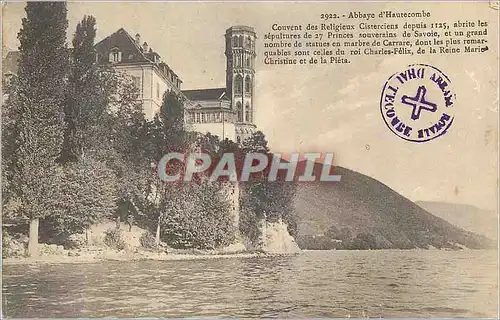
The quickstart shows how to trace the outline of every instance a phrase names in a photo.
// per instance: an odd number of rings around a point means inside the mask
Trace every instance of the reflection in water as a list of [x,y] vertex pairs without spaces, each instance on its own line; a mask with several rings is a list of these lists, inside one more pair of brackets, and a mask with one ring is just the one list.
[[107,262],[97,264],[57,265],[3,266],[3,314],[10,317],[161,317],[215,316],[220,317],[380,317],[400,317],[423,316],[428,317],[497,316],[497,253],[493,251],[463,251],[459,252],[433,251],[310,251],[294,257],[255,258],[182,261]]

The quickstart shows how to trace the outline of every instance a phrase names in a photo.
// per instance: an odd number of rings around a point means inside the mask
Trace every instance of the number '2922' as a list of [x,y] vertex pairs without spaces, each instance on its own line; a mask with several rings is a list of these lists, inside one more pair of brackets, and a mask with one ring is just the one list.
[[331,19],[335,19],[339,18],[339,15],[335,13],[324,13],[319,15],[321,19],[326,21]]

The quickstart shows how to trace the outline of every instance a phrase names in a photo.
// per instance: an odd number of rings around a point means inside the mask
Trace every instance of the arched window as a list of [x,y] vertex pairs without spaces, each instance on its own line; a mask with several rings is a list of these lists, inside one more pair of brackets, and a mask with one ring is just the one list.
[[250,106],[247,102],[247,105],[245,107],[245,120],[246,122],[250,122]]
[[245,120],[246,122],[250,122],[250,108],[248,102],[245,107]]
[[243,122],[243,112],[241,102],[237,102],[236,108],[237,110],[238,118],[238,122]]
[[234,90],[235,94],[241,94],[243,89],[243,80],[242,76],[238,74],[239,75],[236,75],[234,82]]
[[247,75],[245,79],[245,92],[247,93],[251,93],[252,86],[252,82],[250,76]]
[[237,37],[235,36],[233,36],[232,39],[232,47],[237,47],[238,41]]
[[243,47],[243,36],[239,36],[238,39],[238,47]]

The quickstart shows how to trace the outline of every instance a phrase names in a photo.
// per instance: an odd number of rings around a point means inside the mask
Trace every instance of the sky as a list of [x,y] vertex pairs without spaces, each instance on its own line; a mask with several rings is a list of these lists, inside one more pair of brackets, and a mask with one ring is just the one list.
[[[224,32],[231,25],[246,25],[254,27],[258,36],[257,45],[255,102],[257,127],[265,133],[273,152],[335,152],[335,163],[375,178],[413,201],[440,201],[469,204],[486,209],[497,209],[498,194],[498,11],[491,9],[487,3],[416,3],[406,4],[360,3],[354,4],[338,3],[207,3],[170,3],[148,2],[143,3],[69,2],[68,7],[68,40],[72,35],[77,23],[85,15],[95,15],[98,25],[97,39],[102,39],[122,27],[133,36],[138,33],[183,80],[183,89],[225,87]],[[319,14],[333,12],[379,12],[383,10],[420,10],[423,8],[431,12],[433,21],[488,21],[489,49],[486,53],[455,56],[425,55],[418,57],[362,57],[346,65],[276,67],[263,64],[263,35],[270,31],[272,23],[289,24],[320,23]],[[383,85],[392,74],[413,63],[426,63],[437,67],[450,77],[457,92],[454,124],[444,136],[426,143],[412,143],[399,138],[386,127],[379,110],[379,101]],[[18,46],[17,36],[24,13],[24,3],[4,3],[2,21],[3,53]]]

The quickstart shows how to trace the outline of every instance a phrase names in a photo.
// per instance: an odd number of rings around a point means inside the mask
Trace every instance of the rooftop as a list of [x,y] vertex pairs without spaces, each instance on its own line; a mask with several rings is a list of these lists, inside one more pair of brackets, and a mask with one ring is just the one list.
[[226,95],[226,88],[213,88],[209,89],[202,89],[186,90],[182,90],[182,92],[189,100],[194,101],[209,101],[228,100],[228,99]]
[[255,34],[255,32],[254,28],[248,26],[240,25],[236,25],[238,26],[233,26],[227,29],[226,28],[226,33],[229,33],[237,31],[246,31]]

